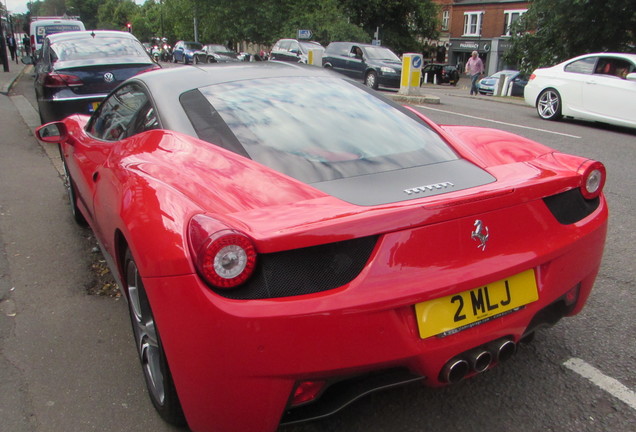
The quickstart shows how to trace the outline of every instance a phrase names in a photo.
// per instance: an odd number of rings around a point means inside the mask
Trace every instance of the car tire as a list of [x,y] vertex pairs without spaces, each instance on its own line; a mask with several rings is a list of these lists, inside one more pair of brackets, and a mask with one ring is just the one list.
[[126,250],[124,261],[124,284],[128,301],[129,309],[135,342],[137,349],[149,395],[153,405],[164,421],[176,426],[186,426],[186,420],[177,394],[158,330],[152,312],[150,303],[144,287],[142,279],[130,250]]
[[216,59],[215,61],[213,57],[208,57],[207,59],[207,63],[210,64],[216,63]]
[[60,150],[60,154],[62,158],[63,172],[64,179],[64,183],[69,201],[72,215],[75,222],[82,227],[86,227],[88,224],[77,205],[77,195],[76,188],[75,184],[70,175],[62,154],[61,149]]
[[562,116],[562,100],[560,94],[554,89],[550,88],[542,91],[537,99],[536,106],[537,112],[540,117],[545,120],[559,120]]
[[199,57],[195,56],[193,58],[193,64],[197,65],[198,64],[200,63],[198,58]]
[[173,53],[172,58],[172,63],[177,63],[177,60],[175,56],[174,55]]
[[376,90],[378,89],[377,75],[374,71],[370,71],[366,74],[364,82],[366,86]]

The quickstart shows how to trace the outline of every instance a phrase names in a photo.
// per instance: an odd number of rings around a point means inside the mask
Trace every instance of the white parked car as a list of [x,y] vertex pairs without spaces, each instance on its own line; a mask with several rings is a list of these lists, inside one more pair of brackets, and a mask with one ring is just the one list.
[[636,127],[636,54],[616,53],[594,53],[576,57],[551,67],[538,69],[533,72],[524,91],[525,102],[536,107],[540,117],[547,120],[557,120],[564,116],[596,121],[627,127]]

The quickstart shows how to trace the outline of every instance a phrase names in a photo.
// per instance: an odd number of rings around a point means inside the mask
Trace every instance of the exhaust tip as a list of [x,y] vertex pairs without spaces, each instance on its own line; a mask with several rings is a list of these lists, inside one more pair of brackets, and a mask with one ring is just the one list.
[[505,340],[501,342],[497,349],[497,362],[503,362],[508,360],[515,354],[516,350],[516,344],[511,340]]
[[488,369],[491,364],[493,359],[492,355],[489,351],[483,350],[474,350],[468,354],[468,359],[471,367],[474,372],[479,373],[483,372]]
[[460,382],[468,373],[470,369],[469,363],[463,359],[454,358],[449,361],[444,367],[441,372],[441,380],[446,383],[453,384]]

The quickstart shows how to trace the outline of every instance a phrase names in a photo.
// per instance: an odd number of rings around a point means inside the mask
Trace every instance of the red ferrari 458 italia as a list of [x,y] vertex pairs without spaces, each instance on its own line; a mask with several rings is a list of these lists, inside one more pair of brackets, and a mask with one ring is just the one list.
[[280,425],[324,417],[372,391],[418,380],[431,387],[454,383],[495,366],[514,355],[517,343],[531,337],[535,331],[581,311],[588,297],[601,262],[609,212],[602,192],[606,174],[602,163],[558,152],[543,145],[503,131],[474,127],[437,125],[414,110],[396,104],[364,86],[320,68],[269,62],[166,69],[131,77],[108,96],[92,116],[78,114],[37,128],[39,140],[60,144],[72,210],[77,221],[88,224],[95,233],[128,302],[134,335],[151,401],[166,421],[200,431],[273,431]]

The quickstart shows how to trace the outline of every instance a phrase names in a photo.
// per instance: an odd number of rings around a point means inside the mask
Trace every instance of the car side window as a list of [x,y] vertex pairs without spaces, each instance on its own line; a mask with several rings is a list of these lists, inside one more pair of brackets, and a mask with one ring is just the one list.
[[283,51],[289,51],[291,43],[292,42],[288,40],[286,41],[282,41],[280,44],[280,50]]
[[629,69],[633,69],[633,65],[623,59],[610,57],[604,57],[599,59],[594,73],[601,75],[614,76],[619,78],[626,79],[626,75],[632,71]]
[[361,48],[357,46],[352,46],[351,51],[352,56],[357,59],[361,59],[363,58],[363,54]]
[[579,60],[578,60],[569,64],[564,68],[565,72],[577,73],[586,74],[593,74],[594,70],[597,59],[596,57],[589,57]]
[[116,141],[147,130],[159,128],[160,126],[156,112],[144,90],[138,84],[131,83],[122,87],[103,101],[99,108],[87,126],[87,132],[96,138],[106,141]]

